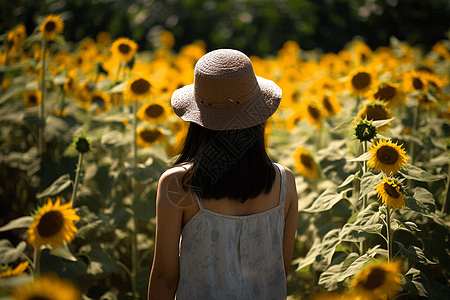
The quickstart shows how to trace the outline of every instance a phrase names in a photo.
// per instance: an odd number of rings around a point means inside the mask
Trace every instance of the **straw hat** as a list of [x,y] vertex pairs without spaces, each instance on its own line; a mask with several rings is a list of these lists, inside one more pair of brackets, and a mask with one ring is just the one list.
[[208,53],[201,57],[196,64],[194,74],[194,83],[176,90],[172,95],[171,103],[176,114],[185,121],[191,121],[211,130],[223,130],[248,128],[264,122],[277,110],[282,96],[282,91],[273,81],[262,78],[255,75],[250,59],[242,52],[230,49],[219,49]]

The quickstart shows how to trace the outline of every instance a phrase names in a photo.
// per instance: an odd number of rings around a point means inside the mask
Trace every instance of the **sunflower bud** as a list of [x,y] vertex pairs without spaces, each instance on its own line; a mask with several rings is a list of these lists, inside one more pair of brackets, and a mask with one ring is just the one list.
[[376,127],[372,124],[372,120],[368,121],[365,117],[365,119],[360,119],[357,124],[355,131],[356,138],[360,140],[361,141],[369,141],[376,137],[377,133]]
[[86,137],[81,135],[81,136],[78,137],[75,142],[75,147],[78,152],[82,154],[84,154],[90,152],[92,149],[91,145],[89,141]]

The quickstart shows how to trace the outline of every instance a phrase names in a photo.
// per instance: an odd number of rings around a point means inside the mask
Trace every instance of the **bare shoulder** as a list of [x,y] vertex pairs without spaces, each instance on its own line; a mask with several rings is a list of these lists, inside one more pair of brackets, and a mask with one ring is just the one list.
[[283,165],[281,166],[285,169],[287,185],[286,198],[286,203],[288,207],[293,202],[297,203],[298,199],[298,195],[297,193],[296,186],[295,177],[292,171],[287,167]]
[[167,200],[178,207],[188,207],[194,204],[195,199],[192,194],[189,190],[184,190],[183,185],[183,179],[185,174],[187,170],[185,168],[176,166],[166,170],[161,176],[159,180],[158,189],[158,198],[163,201]]

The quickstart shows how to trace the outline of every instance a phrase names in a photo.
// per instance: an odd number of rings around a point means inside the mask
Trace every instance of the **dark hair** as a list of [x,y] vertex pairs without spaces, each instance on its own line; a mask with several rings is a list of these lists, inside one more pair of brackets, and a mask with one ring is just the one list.
[[260,124],[249,128],[229,130],[210,130],[192,122],[191,121],[181,154],[173,165],[178,166],[184,163],[193,163],[193,165],[183,176],[183,187],[185,191],[189,189],[196,193],[203,199],[220,199],[226,197],[244,203],[247,199],[256,197],[263,192],[267,193],[271,191],[275,176],[275,169],[265,150],[264,132],[265,124]]

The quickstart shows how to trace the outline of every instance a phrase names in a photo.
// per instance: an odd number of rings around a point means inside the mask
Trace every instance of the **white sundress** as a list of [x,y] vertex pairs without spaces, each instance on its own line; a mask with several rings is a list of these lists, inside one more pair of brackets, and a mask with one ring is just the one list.
[[260,300],[267,299],[281,300],[287,298],[286,282],[283,257],[284,207],[286,192],[286,176],[284,168],[275,162],[281,174],[280,203],[275,207],[266,211],[246,216],[235,216],[218,213],[204,208],[200,199],[196,194],[198,204],[200,209],[191,219],[182,230],[180,246],[180,276],[176,300],[193,300],[256,299]]

